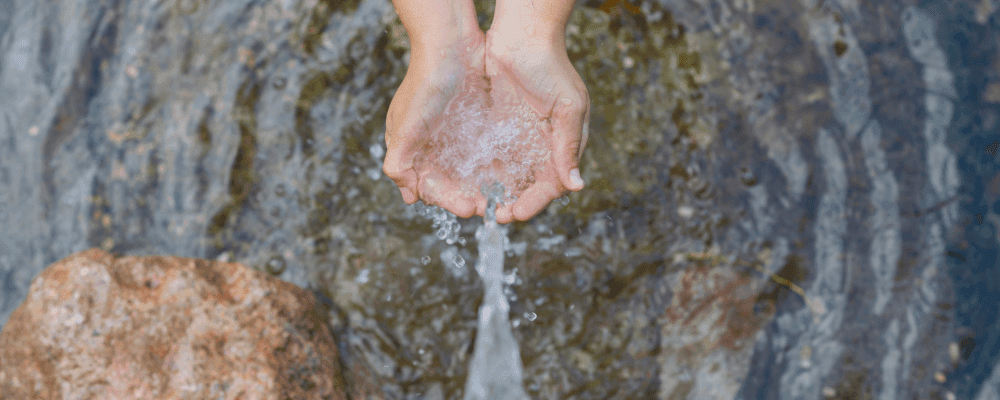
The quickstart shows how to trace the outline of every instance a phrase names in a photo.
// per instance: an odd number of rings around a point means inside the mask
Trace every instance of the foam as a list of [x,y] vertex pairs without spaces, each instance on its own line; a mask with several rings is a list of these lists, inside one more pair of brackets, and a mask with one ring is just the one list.
[[417,160],[418,167],[425,168],[430,167],[442,172],[458,184],[463,195],[475,195],[484,185],[498,182],[507,188],[504,201],[512,200],[534,183],[536,175],[551,157],[548,140],[552,130],[547,118],[535,112],[528,105],[505,101],[495,104],[490,96],[489,83],[485,78],[476,78],[476,72],[470,71],[460,93],[449,103],[422,154]]

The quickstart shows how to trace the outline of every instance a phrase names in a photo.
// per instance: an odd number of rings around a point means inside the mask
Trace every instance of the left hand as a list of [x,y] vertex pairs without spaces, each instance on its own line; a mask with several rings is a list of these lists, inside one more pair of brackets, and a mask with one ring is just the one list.
[[[565,48],[564,35],[554,40],[531,36],[514,24],[508,26],[494,21],[494,25],[486,34],[486,50],[485,59],[486,73],[491,83],[491,94],[494,103],[524,101],[543,117],[548,118],[552,128],[548,143],[552,156],[535,175],[535,182],[522,193],[514,204],[505,204],[497,209],[497,222],[506,223],[516,220],[524,221],[536,215],[567,191],[580,191],[585,185],[580,177],[578,165],[587,141],[590,108],[588,92],[580,76],[571,63]],[[485,208],[485,199],[477,206],[480,216]]]

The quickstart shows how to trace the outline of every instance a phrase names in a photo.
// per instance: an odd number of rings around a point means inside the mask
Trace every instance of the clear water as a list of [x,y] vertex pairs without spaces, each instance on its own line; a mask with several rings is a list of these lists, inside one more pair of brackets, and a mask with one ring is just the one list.
[[485,288],[483,301],[479,308],[476,339],[465,387],[464,400],[524,400],[528,398],[523,388],[523,368],[518,344],[513,336],[509,319],[510,306],[504,291],[504,251],[508,244],[507,229],[496,222],[496,203],[505,196],[505,190],[502,185],[496,184],[493,191],[483,190],[488,200],[487,213],[483,220],[483,225],[477,228],[476,237],[479,244],[479,258],[476,264],[476,268]]
[[455,97],[444,110],[441,126],[437,128],[428,144],[417,154],[415,167],[419,170],[426,168],[442,171],[458,183],[461,191],[468,195],[476,193],[483,187],[494,182],[500,182],[507,190],[503,198],[510,203],[534,182],[536,174],[551,157],[547,139],[552,131],[548,119],[536,113],[525,104],[513,103],[509,100],[491,98],[490,81],[473,70]]
[[[591,134],[581,169],[588,186],[527,222],[508,225],[504,284],[513,336],[520,349],[525,394],[535,399],[641,399],[996,398],[1000,393],[998,360],[1000,269],[1000,151],[1000,2],[992,0],[750,2],[741,0],[639,1],[637,10],[600,8],[603,2],[582,2],[573,10],[566,46],[592,97]],[[92,246],[126,254],[161,254],[237,260],[314,291],[327,304],[349,373],[372,384],[387,399],[460,399],[464,397],[486,288],[473,270],[480,249],[471,245],[478,222],[428,214],[402,203],[393,184],[381,174],[385,110],[407,67],[407,40],[388,0],[191,1],[0,1],[0,321],[23,300],[32,278],[49,263]],[[488,27],[492,3],[476,2],[482,25]]]

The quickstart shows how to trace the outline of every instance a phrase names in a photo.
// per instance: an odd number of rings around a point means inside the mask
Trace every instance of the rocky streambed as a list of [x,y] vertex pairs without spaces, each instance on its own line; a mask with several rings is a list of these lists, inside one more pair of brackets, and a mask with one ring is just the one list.
[[[1000,19],[997,1],[856,2],[692,0],[578,3],[568,27],[567,47],[592,96],[591,137],[581,168],[589,188],[551,206],[534,220],[509,226],[506,290],[524,367],[525,389],[532,398],[796,399],[835,398],[997,398],[1000,378],[993,378],[997,331],[996,264],[1000,218],[997,151],[1000,146]],[[0,323],[26,299],[30,283],[47,265],[92,247],[127,256],[156,255],[239,262],[312,292],[337,349],[337,360],[383,398],[462,398],[483,288],[472,270],[478,219],[458,220],[422,206],[405,206],[381,171],[385,111],[407,67],[408,41],[389,1],[122,1],[0,1],[0,224]],[[492,3],[477,3],[483,27],[490,23]]]

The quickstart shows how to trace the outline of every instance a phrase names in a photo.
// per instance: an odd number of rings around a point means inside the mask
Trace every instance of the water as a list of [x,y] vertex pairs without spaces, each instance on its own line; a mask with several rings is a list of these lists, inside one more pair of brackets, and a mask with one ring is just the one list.
[[[533,399],[630,399],[927,398],[994,399],[1000,394],[998,288],[1000,244],[1000,59],[1000,1],[793,1],[692,0],[635,2],[639,10],[599,8],[603,1],[576,4],[567,30],[567,48],[591,95],[591,136],[580,167],[588,186],[527,222],[508,224],[504,268],[518,273],[509,282],[510,323],[521,353],[524,392]],[[461,399],[465,394],[485,286],[471,268],[480,251],[470,244],[479,221],[425,216],[400,201],[396,187],[380,173],[386,108],[406,69],[410,47],[388,0],[80,1],[0,1],[0,96],[0,161],[0,321],[22,301],[32,278],[50,262],[93,246],[124,254],[164,254],[240,261],[325,296],[348,375],[370,383],[384,399]],[[491,3],[475,1],[483,26],[489,25]]]
[[510,307],[503,289],[504,279],[504,251],[508,240],[506,228],[496,222],[496,205],[503,196],[505,191],[501,185],[495,185],[495,190],[482,193],[488,198],[487,212],[482,225],[477,229],[476,236],[479,243],[479,258],[476,268],[485,288],[485,293],[479,312],[474,352],[469,367],[468,377],[466,381],[464,400],[517,400],[528,399],[523,387],[523,371],[518,344],[513,336],[509,319]]
[[511,203],[535,181],[536,174],[551,158],[548,140],[553,131],[548,119],[538,114],[525,104],[512,102],[508,99],[493,98],[491,84],[481,71],[469,70],[460,90],[445,109],[441,118],[443,120],[426,145],[417,155],[415,168],[441,171],[458,184],[461,191],[467,196],[494,182],[500,182],[506,189],[504,200]]

